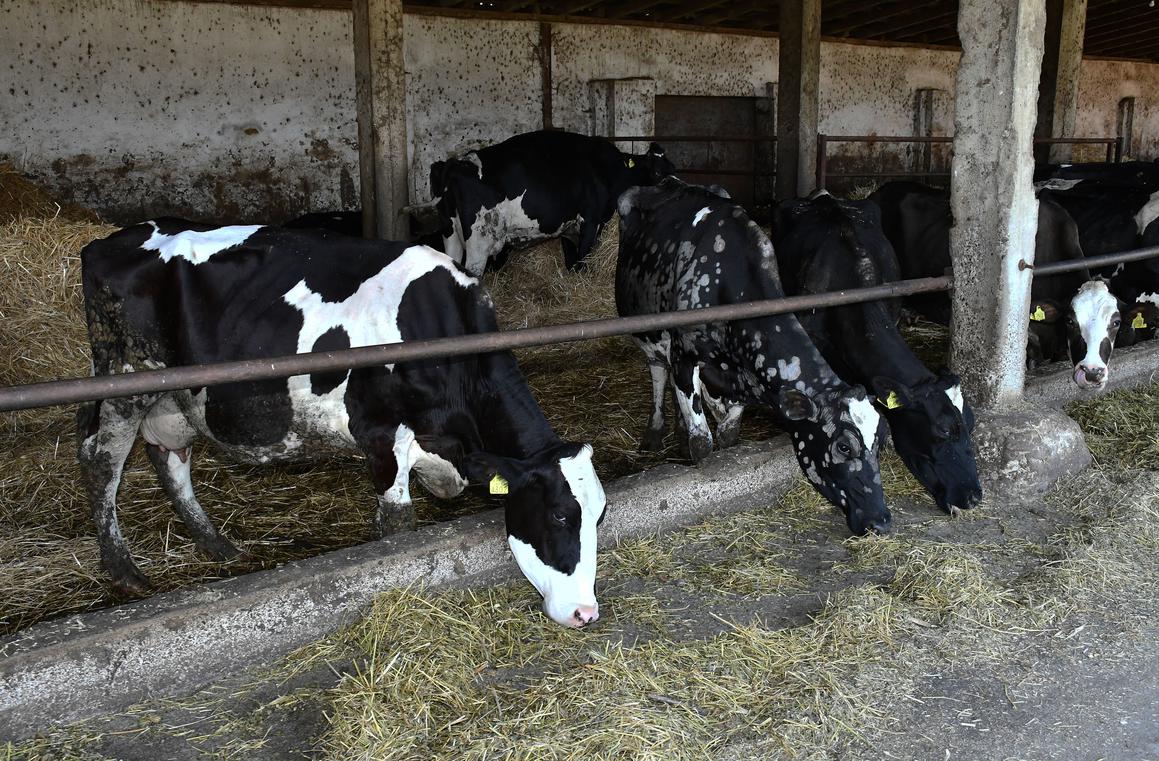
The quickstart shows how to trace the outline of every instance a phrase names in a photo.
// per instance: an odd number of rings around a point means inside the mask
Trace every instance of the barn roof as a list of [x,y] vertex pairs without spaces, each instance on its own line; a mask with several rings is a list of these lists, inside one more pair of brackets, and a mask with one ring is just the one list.
[[[779,3],[774,0],[414,0],[403,2],[407,10],[518,18],[530,18],[693,27],[752,33],[776,33]],[[868,3],[863,0],[823,0],[821,30],[823,37],[934,46],[958,47],[956,26],[957,0],[878,0]],[[1159,61],[1159,9],[1147,0],[1089,0],[1084,55],[1092,56]],[[330,0],[348,5],[350,0]]]

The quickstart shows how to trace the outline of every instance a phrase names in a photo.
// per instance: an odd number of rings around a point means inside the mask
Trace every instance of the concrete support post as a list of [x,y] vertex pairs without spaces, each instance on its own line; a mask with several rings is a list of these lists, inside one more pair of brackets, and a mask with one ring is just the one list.
[[[1038,119],[1035,133],[1036,137],[1073,137],[1075,133],[1079,81],[1087,12],[1087,0],[1046,0],[1046,20],[1041,79],[1038,94]],[[1039,145],[1034,152],[1039,162],[1063,163],[1071,161],[1073,145]]]
[[353,0],[353,12],[361,190],[364,236],[401,240],[408,234],[400,211],[408,202],[408,146],[406,122],[405,77],[403,54],[403,9],[401,0]]
[[814,189],[817,143],[819,127],[818,110],[821,0],[781,0],[779,22],[779,79],[777,95],[777,154],[776,195],[783,199],[807,194]]
[[985,409],[1020,400],[1024,381],[1031,270],[1020,267],[1020,263],[1033,264],[1038,205],[1032,190],[1032,138],[1036,116],[1035,105],[1041,63],[1045,12],[1043,0],[960,0],[958,22],[962,50],[956,81],[954,154],[952,165],[952,207],[955,224],[949,237],[954,268],[952,362],[962,379],[972,403]]

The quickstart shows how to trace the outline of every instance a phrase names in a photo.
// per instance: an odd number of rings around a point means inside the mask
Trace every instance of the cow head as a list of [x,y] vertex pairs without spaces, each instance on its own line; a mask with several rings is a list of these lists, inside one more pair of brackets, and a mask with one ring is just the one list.
[[[1108,362],[1122,322],[1119,301],[1109,290],[1105,281],[1101,279],[1092,279],[1083,284],[1072,299],[1065,317],[1065,329],[1070,358],[1074,365],[1073,381],[1083,389],[1102,389],[1109,379]],[[1032,319],[1036,316],[1032,305]]]
[[982,492],[970,435],[974,426],[973,412],[963,399],[958,377],[943,371],[935,378],[910,386],[886,377],[873,378],[873,389],[882,406],[891,431],[894,447],[908,468],[945,511],[971,508],[981,500]]
[[883,497],[877,453],[884,430],[884,422],[861,386],[827,390],[812,395],[793,389],[784,389],[777,394],[777,409],[786,422],[799,464],[807,478],[823,497],[843,509],[849,529],[858,536],[870,531],[885,532],[892,519]]
[[528,460],[518,460],[479,452],[468,458],[467,469],[470,481],[489,483],[492,493],[506,494],[505,518],[509,546],[522,572],[544,598],[543,609],[552,620],[565,626],[578,628],[598,619],[598,606],[594,590],[597,546],[596,527],[603,517],[606,501],[602,485],[592,466],[592,448],[586,445],[562,443]]
[[628,171],[628,186],[656,185],[664,178],[673,175],[676,171],[674,166],[666,157],[664,149],[653,141],[645,154],[622,154],[624,165]]
[[[1153,339],[1159,329],[1159,304],[1148,301],[1137,301],[1132,307],[1123,314],[1120,330],[1115,342],[1115,346],[1129,346],[1144,340]],[[1124,308],[1125,304],[1120,304],[1120,310]],[[1152,295],[1148,294],[1144,298]]]

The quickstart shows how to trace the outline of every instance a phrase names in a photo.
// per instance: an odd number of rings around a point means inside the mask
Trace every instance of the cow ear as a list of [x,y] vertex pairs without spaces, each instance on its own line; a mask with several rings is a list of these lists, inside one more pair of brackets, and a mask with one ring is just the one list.
[[1057,322],[1061,316],[1061,311],[1057,304],[1051,300],[1044,299],[1040,300],[1033,300],[1030,306],[1030,321],[1037,322],[1043,322],[1049,324]]
[[489,484],[492,493],[501,494],[521,488],[528,483],[530,476],[529,469],[521,461],[484,452],[475,452],[468,456],[464,463],[464,475],[470,483],[478,483]]
[[1137,302],[1130,310],[1126,312],[1123,318],[1123,324],[1138,330],[1154,329],[1159,327],[1159,306],[1144,302]]
[[662,158],[666,155],[664,150],[657,142],[652,142],[649,146],[648,155],[658,158]]
[[782,414],[790,421],[797,422],[804,420],[815,420],[818,416],[819,411],[817,405],[809,396],[795,389],[787,389],[781,391],[778,396],[778,407]]
[[872,389],[879,403],[889,409],[910,408],[914,406],[914,402],[912,389],[901,382],[885,376],[875,376],[872,380]]

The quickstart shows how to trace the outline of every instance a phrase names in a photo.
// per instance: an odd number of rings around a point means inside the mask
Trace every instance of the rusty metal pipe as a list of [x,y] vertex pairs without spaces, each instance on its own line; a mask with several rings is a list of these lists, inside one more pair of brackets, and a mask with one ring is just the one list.
[[0,389],[0,411],[4,411],[163,392],[243,381],[255,381],[428,359],[444,358],[660,330],[714,322],[748,319],[805,310],[951,289],[951,278],[944,276],[901,281],[874,287],[657,314],[651,314],[444,338],[426,341],[387,344],[329,352],[323,352],[180,367],[105,376],[60,380]]

